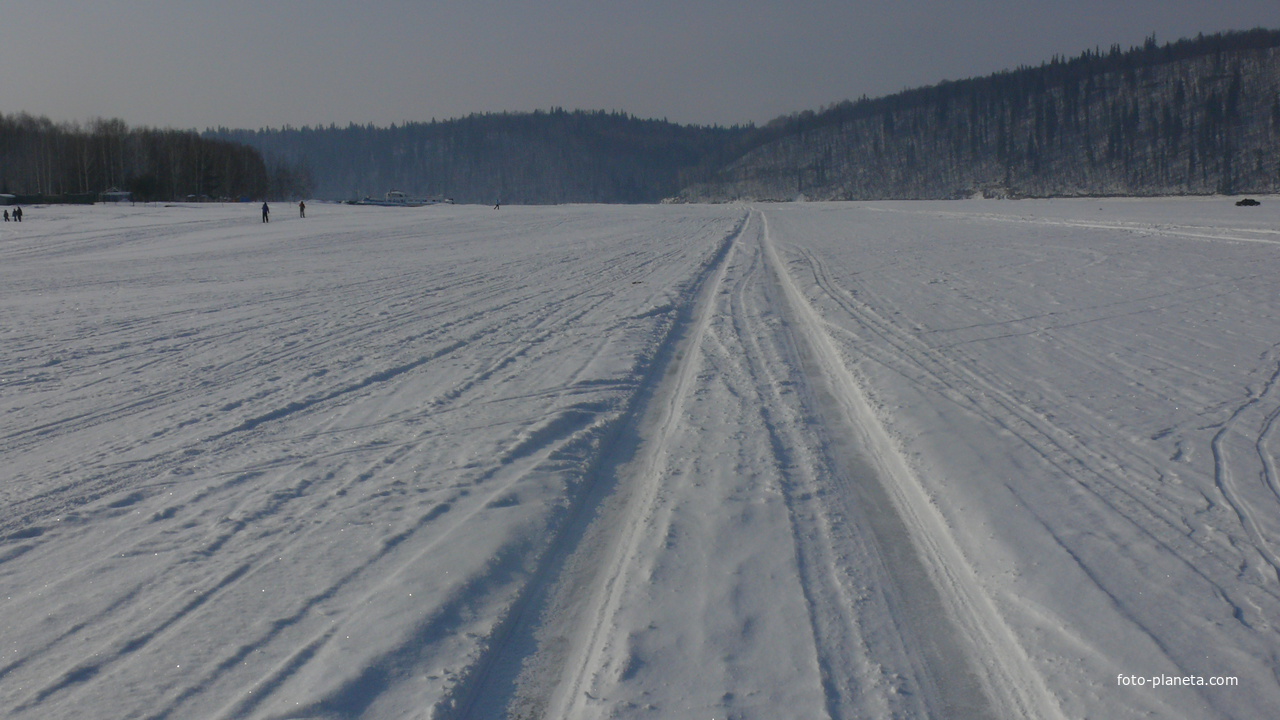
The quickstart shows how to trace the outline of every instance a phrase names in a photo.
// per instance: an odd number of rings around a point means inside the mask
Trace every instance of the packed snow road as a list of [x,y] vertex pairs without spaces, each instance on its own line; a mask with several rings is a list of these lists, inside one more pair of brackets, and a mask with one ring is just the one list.
[[128,717],[151,718],[1044,717],[1259,717],[1280,704],[1276,624],[1280,616],[1280,486],[1271,447],[1280,410],[1280,301],[1274,289],[1280,240],[1274,202],[1242,212],[1223,199],[1190,200],[815,204],[736,206],[385,209],[313,205],[308,218],[260,223],[247,206],[38,208],[0,230],[0,709],[12,718]]

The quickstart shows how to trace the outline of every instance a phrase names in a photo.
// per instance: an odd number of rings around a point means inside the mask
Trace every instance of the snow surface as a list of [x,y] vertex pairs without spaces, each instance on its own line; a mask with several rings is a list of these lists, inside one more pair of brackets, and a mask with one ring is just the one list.
[[[0,232],[0,714],[23,718],[1263,718],[1280,708],[1280,471],[1280,198],[1239,209],[1227,198],[758,205],[372,208],[314,204],[305,220],[280,208],[264,226],[252,205],[35,207]],[[1235,686],[1152,687],[1155,676],[1237,678]]]

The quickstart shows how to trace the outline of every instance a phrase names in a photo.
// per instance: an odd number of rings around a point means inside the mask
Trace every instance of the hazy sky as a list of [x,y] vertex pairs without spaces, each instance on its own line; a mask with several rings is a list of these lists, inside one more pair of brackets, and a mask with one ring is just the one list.
[[636,115],[699,124],[761,123],[785,113],[952,79],[972,77],[1118,43],[1127,48],[1154,32],[1161,43],[1202,32],[1280,26],[1280,0],[736,0],[468,0],[343,2],[336,0],[6,0],[0,7],[0,112],[50,116],[58,122],[120,117],[132,125],[205,129],[219,125],[240,128],[416,121],[457,117],[476,112],[551,108],[624,110]]

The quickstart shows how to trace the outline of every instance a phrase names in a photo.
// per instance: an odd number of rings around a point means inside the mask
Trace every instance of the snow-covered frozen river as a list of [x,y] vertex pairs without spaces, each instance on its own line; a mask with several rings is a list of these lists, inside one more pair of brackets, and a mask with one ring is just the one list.
[[304,220],[279,206],[265,225],[253,205],[36,207],[0,229],[0,712],[11,718],[832,718],[1260,718],[1280,708],[1280,198],[1242,209],[1225,198],[736,205],[376,208],[313,204]]

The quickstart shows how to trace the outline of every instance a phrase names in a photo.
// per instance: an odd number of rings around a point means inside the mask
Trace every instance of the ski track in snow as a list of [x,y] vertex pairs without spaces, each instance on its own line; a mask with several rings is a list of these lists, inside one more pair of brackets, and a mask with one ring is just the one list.
[[[262,223],[242,206],[34,208],[27,222],[0,227],[0,501],[0,713],[17,719],[98,716],[154,718],[1041,717],[1260,717],[1280,703],[1277,615],[1280,611],[1280,483],[1273,448],[1280,408],[1280,308],[1273,289],[1276,201],[1242,212],[1223,199],[521,208],[358,208],[317,204],[307,218]],[[1239,687],[1154,689],[1117,686],[1117,674],[1239,676]]]

